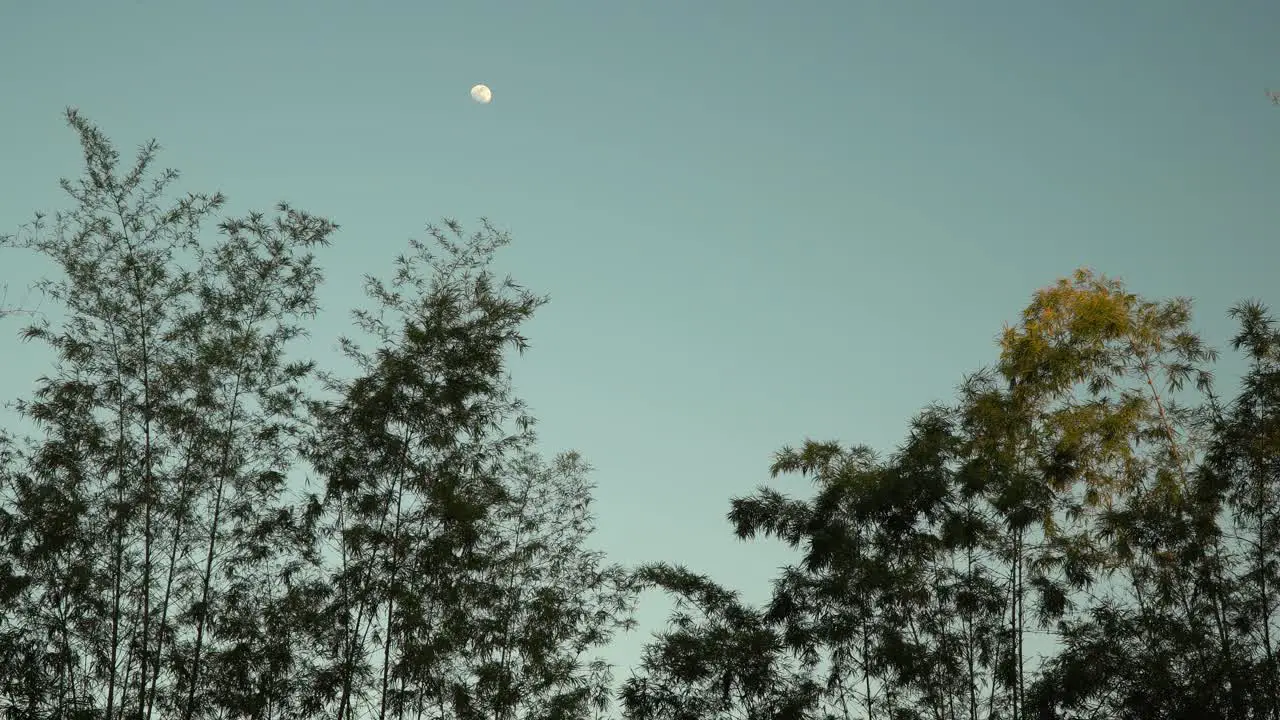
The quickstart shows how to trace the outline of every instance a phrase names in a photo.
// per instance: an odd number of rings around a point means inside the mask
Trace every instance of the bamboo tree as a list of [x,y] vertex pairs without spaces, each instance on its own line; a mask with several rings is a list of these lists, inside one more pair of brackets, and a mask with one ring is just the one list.
[[1263,304],[1247,301],[1232,308],[1231,313],[1241,328],[1232,341],[1233,350],[1243,351],[1250,364],[1237,399],[1216,418],[1213,442],[1203,469],[1208,482],[1227,497],[1245,547],[1247,568],[1240,578],[1246,589],[1239,620],[1241,642],[1260,649],[1261,659],[1250,659],[1258,666],[1255,675],[1263,692],[1256,705],[1261,717],[1280,718],[1280,676],[1272,634],[1280,579],[1276,558],[1280,553],[1280,519],[1275,511],[1280,485],[1280,332]]
[[[1179,501],[1191,492],[1188,469],[1196,449],[1194,440],[1185,435],[1191,416],[1164,394],[1180,391],[1189,379],[1203,392],[1208,390],[1212,375],[1202,365],[1215,357],[1188,328],[1191,304],[1184,298],[1157,304],[1127,292],[1119,282],[1081,270],[1073,278],[1036,293],[1018,328],[1007,328],[1002,341],[1001,373],[1009,380],[1013,405],[1030,414],[1029,422],[1042,423],[1051,452],[1070,459],[1075,470],[1058,483],[1060,491],[1077,478],[1083,481],[1085,508],[1105,506],[1099,517],[1116,543],[1120,564],[1134,568],[1130,555],[1135,537],[1125,524],[1126,512],[1107,509],[1115,502],[1150,503],[1162,498],[1174,508],[1189,509]],[[1222,599],[1217,597],[1213,614],[1222,643],[1226,643]],[[1136,453],[1140,443],[1158,439],[1159,452],[1145,459]],[[1130,576],[1143,606],[1151,599],[1143,594],[1146,578],[1141,572]],[[1215,582],[1206,579],[1201,585],[1212,592]],[[1126,379],[1138,381],[1133,385],[1120,384]]]
[[617,570],[597,568],[598,558],[581,548],[588,530],[584,484],[574,484],[580,471],[567,459],[548,475],[531,458],[532,422],[511,392],[505,372],[504,351],[526,347],[519,326],[545,301],[510,281],[496,282],[488,268],[492,254],[509,239],[490,225],[468,237],[455,222],[429,229],[440,256],[428,244],[415,241],[389,285],[370,278],[366,285],[379,310],[357,312],[357,324],[381,344],[375,352],[364,352],[351,340],[343,345],[364,373],[352,382],[332,381],[337,401],[315,407],[318,429],[309,455],[327,485],[315,508],[326,517],[338,562],[331,580],[336,593],[324,613],[336,634],[325,640],[331,649],[322,676],[336,695],[318,702],[333,704],[334,717],[347,718],[363,703],[381,719],[435,707],[441,715],[465,718],[482,713],[499,720],[537,708],[583,716],[582,692],[565,690],[581,680],[575,655],[607,641],[609,626],[625,620],[626,590]]
[[[1060,570],[1085,560],[1104,572],[1122,571],[1137,605],[1131,609],[1111,601],[1092,607],[1090,620],[1064,625],[1070,654],[1148,652],[1147,658],[1108,661],[1097,665],[1145,673],[1123,701],[1126,706],[1219,702],[1203,696],[1193,702],[1167,690],[1174,681],[1171,675],[1158,675],[1183,662],[1193,662],[1212,674],[1222,673],[1218,686],[1231,686],[1235,649],[1228,624],[1232,593],[1227,570],[1231,561],[1216,521],[1222,504],[1204,491],[1193,470],[1204,440],[1196,435],[1199,410],[1183,408],[1173,399],[1192,380],[1200,394],[1209,395],[1211,375],[1204,365],[1215,357],[1189,328],[1190,304],[1185,298],[1157,304],[1127,292],[1119,282],[1084,271],[1036,294],[1019,327],[1005,330],[1000,370],[1011,382],[1013,400],[1026,408],[1037,407],[1030,420],[1044,427],[1041,460],[1059,494],[1079,480],[1083,496],[1064,505],[1076,519],[1087,518],[1092,529],[1077,535],[1048,538],[1040,566]],[[1137,632],[1129,651],[1118,636],[1111,645],[1092,645],[1097,627],[1108,627],[1107,633]],[[1074,590],[1085,589],[1093,572],[1077,569]],[[1070,666],[1058,663],[1054,677],[1063,683]],[[1095,540],[1106,548],[1100,555]]]
[[[1043,450],[1043,436],[1036,422],[1037,414],[1043,412],[1043,403],[1037,398],[1018,403],[1015,380],[1009,383],[1009,389],[1001,388],[992,374],[984,371],[969,376],[962,385],[957,420],[964,440],[958,452],[966,493],[980,498],[1002,530],[992,549],[1004,566],[1004,622],[987,711],[994,714],[997,685],[1005,690],[1010,717],[1019,718],[1025,716],[1025,635],[1029,628],[1026,618],[1026,570],[1034,565],[1042,540],[1056,533],[1053,517],[1056,500],[1053,487],[1044,474],[1038,460]],[[1028,540],[1034,531],[1039,535]]]
[[[863,447],[845,451],[835,445],[809,442],[799,451],[783,449],[773,470],[812,473],[819,489],[812,501],[791,500],[767,488],[752,497],[734,500],[730,518],[741,538],[770,534],[805,552],[802,564],[787,568],[777,581],[768,619],[778,625],[790,648],[817,666],[819,656],[827,670],[825,701],[845,717],[852,717],[852,699],[866,718],[889,717],[913,707],[932,718],[979,717],[978,694],[996,663],[995,641],[1001,602],[999,586],[977,565],[994,546],[993,532],[978,517],[989,475],[959,461],[966,446],[949,409],[935,406],[916,417],[906,443],[884,464]],[[856,689],[847,682],[851,664],[859,673]],[[984,717],[997,717],[997,709],[989,703]]]
[[[67,310],[61,328],[47,321],[30,327],[24,336],[48,342],[59,355],[56,369],[18,409],[42,428],[44,437],[25,458],[28,468],[11,503],[9,562],[41,571],[22,593],[20,623],[45,623],[41,604],[56,597],[58,660],[50,666],[57,697],[40,701],[59,714],[72,706],[110,718],[150,718],[159,704],[165,714],[183,714],[177,686],[199,684],[200,655],[185,652],[190,630],[206,645],[213,586],[211,572],[193,586],[191,547],[197,505],[221,483],[248,529],[254,516],[272,517],[280,483],[264,482],[288,464],[288,414],[308,365],[284,363],[283,346],[299,332],[291,320],[310,311],[317,277],[305,247],[324,242],[333,225],[283,207],[271,230],[259,214],[220,226],[227,240],[209,250],[199,241],[202,222],[224,204],[222,195],[189,195],[162,207],[177,172],[151,173],[157,144],[144,144],[134,164],[121,173],[116,151],[98,129],[71,109],[66,119],[81,138],[87,177],[61,183],[77,206],[48,222],[40,215],[24,245],[51,258],[64,274],[38,286]],[[53,500],[73,513],[58,520],[45,512]],[[248,224],[262,229],[255,245],[239,236]],[[54,550],[52,555],[28,552],[32,544]],[[234,448],[219,465],[217,448]],[[215,522],[207,537],[215,544],[220,533]],[[175,618],[174,607],[188,608]]]
[[646,649],[638,672],[625,682],[621,694],[624,717],[634,720],[734,720],[800,720],[817,717],[821,688],[787,650],[782,638],[768,623],[760,610],[743,605],[736,595],[681,567],[661,564],[639,568],[638,576],[647,586],[660,588],[671,594],[677,603],[667,630],[656,634]]
[[608,711],[613,692],[610,668],[600,657],[582,658],[585,653],[596,652],[611,639],[615,630],[632,627],[633,596],[630,577],[620,567],[603,565],[603,554],[586,549],[594,525],[590,512],[592,485],[586,480],[590,469],[575,452],[559,455],[549,465],[530,452],[517,463],[506,484],[508,501],[496,508],[482,541],[492,562],[481,585],[485,593],[471,606],[482,614],[468,654],[476,678],[477,707],[487,707],[492,720],[511,720],[518,717],[588,718]]
[[800,449],[784,448],[778,452],[770,474],[797,473],[811,476],[819,491],[812,501],[793,500],[769,488],[760,488],[753,497],[733,499],[729,518],[739,538],[750,539],[759,535],[777,537],[792,547],[806,550],[803,564],[785,569],[776,581],[767,619],[778,626],[786,645],[813,669],[826,660],[826,685],[843,715],[849,717],[851,704],[860,708],[869,719],[881,713],[885,675],[876,659],[881,651],[877,628],[883,620],[881,600],[890,596],[891,570],[876,540],[876,528],[865,515],[859,516],[854,509],[860,487],[875,484],[883,468],[868,447],[843,449],[836,444],[807,441]]
[[[196,711],[197,688],[205,686],[202,677],[221,591],[243,607],[246,575],[277,559],[275,529],[289,531],[288,515],[281,515],[284,478],[294,459],[290,445],[299,428],[295,412],[302,398],[298,384],[312,373],[311,362],[285,363],[281,352],[302,331],[291,319],[315,310],[314,292],[320,277],[305,249],[326,241],[334,225],[281,205],[279,216],[270,221],[258,213],[220,225],[226,241],[204,258],[198,310],[185,327],[198,351],[195,366],[177,368],[200,379],[194,393],[198,410],[206,418],[204,466],[214,471],[203,485],[209,522],[199,540],[202,550],[195,602],[190,608],[194,630],[182,717],[189,720]],[[269,597],[259,596],[253,600],[268,603]],[[219,583],[219,565],[226,583]]]
[[[76,210],[56,215],[51,228],[38,216],[29,246],[51,257],[67,274],[65,282],[45,282],[39,287],[66,306],[70,317],[66,331],[55,334],[46,323],[29,328],[25,337],[45,339],[59,352],[61,375],[46,382],[32,402],[19,404],[19,410],[61,438],[36,460],[44,474],[65,469],[76,484],[93,481],[79,466],[83,459],[94,465],[100,451],[105,462],[98,466],[114,478],[103,489],[112,496],[102,517],[110,538],[110,640],[106,648],[107,715],[146,712],[146,694],[141,683],[130,700],[118,663],[125,612],[135,619],[139,634],[129,642],[136,651],[125,664],[124,676],[129,678],[135,657],[138,667],[132,678],[144,677],[152,660],[152,586],[156,516],[162,502],[155,476],[164,452],[155,425],[162,393],[156,386],[158,368],[168,360],[159,339],[176,300],[189,290],[190,276],[170,273],[173,255],[191,248],[200,219],[221,205],[221,196],[187,198],[168,210],[161,210],[156,203],[176,174],[168,172],[148,184],[148,171],[157,146],[144,145],[134,165],[122,175],[116,175],[118,155],[97,129],[72,110],[66,118],[80,136],[88,176],[77,183],[63,180],[62,187],[77,203]],[[97,406],[113,414],[114,449],[105,444],[106,432],[87,416]],[[138,585],[127,587],[125,579],[135,561],[141,567]],[[57,529],[83,539],[92,531],[87,526]],[[75,456],[53,455],[61,448],[73,449]],[[63,581],[47,576],[48,591]],[[141,515],[140,535],[134,535],[134,520]]]

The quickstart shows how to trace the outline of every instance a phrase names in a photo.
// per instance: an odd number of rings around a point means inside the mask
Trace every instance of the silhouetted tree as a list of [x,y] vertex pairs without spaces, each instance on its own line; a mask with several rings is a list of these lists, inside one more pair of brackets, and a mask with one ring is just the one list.
[[[1039,291],[1001,338],[997,363],[964,379],[955,403],[924,408],[896,451],[882,459],[866,447],[809,441],[777,453],[770,474],[809,477],[812,491],[796,498],[769,487],[732,500],[729,518],[739,539],[775,538],[795,551],[763,608],[676,564],[650,564],[628,573],[588,547],[592,530],[590,469],[575,452],[544,460],[537,450],[533,419],[509,382],[510,350],[524,351],[523,325],[546,300],[490,270],[494,255],[510,238],[486,222],[471,235],[449,220],[399,258],[390,282],[365,278],[374,307],[354,314],[372,349],[340,339],[357,375],[342,379],[288,357],[321,282],[311,250],[328,242],[335,224],[288,207],[220,221],[209,244],[201,232],[225,203],[221,194],[170,197],[175,171],[152,172],[156,144],[146,143],[128,168],[96,126],[68,110],[85,155],[84,178],[62,183],[75,208],[36,220],[5,247],[35,250],[62,272],[36,285],[64,311],[58,323],[42,317],[22,334],[55,350],[55,364],[17,408],[38,429],[36,439],[0,434],[0,713],[17,720],[265,719],[602,720],[615,698],[629,720],[1083,720],[1087,718],[1280,720],[1280,662],[1275,648],[1280,587],[1280,329],[1259,302],[1231,309],[1240,329],[1232,344],[1250,363],[1236,398],[1224,405],[1212,390],[1214,354],[1191,329],[1190,300],[1149,301],[1086,269]],[[599,652],[630,620],[637,591],[662,589],[677,607],[619,691]],[[1038,664],[1025,656],[1028,632],[1056,633],[1061,648]],[[309,468],[317,485],[294,496],[285,477]]]
[[220,617],[248,574],[271,573],[282,547],[276,531],[291,522],[280,500],[301,381],[310,371],[309,364],[285,362],[284,346],[299,335],[297,319],[314,311],[314,291],[320,276],[307,249],[325,243],[334,225],[282,205],[274,220],[259,214],[219,224],[222,239],[210,248],[198,242],[199,227],[225,202],[221,195],[189,195],[162,207],[176,172],[151,173],[156,143],[144,144],[132,166],[120,170],[117,153],[99,130],[72,109],[66,119],[79,136],[85,159],[85,178],[61,183],[77,207],[35,222],[26,245],[57,263],[64,277],[37,285],[66,311],[64,322],[31,325],[24,337],[47,342],[58,353],[55,369],[17,409],[40,426],[44,437],[9,456],[0,524],[9,599],[0,622],[13,644],[2,676],[22,678],[21,687],[6,688],[8,706],[33,715],[150,718],[157,707],[163,715],[191,716],[196,688],[211,688],[203,672],[212,648],[221,648]]
[[[1254,360],[1242,397],[1227,412],[1216,405],[1208,365],[1216,357],[1190,329],[1190,301],[1153,302],[1128,292],[1119,282],[1083,270],[1036,294],[1018,326],[1005,329],[998,366],[966,378],[956,406],[930,408],[918,416],[903,447],[883,463],[868,449],[813,442],[780,452],[772,473],[799,472],[815,478],[813,499],[794,499],[768,488],[734,501],[730,517],[740,538],[773,535],[802,553],[801,563],[782,569],[762,621],[806,671],[825,676],[815,707],[838,717],[901,718],[1274,717],[1275,674],[1270,632],[1277,581],[1267,473],[1272,471],[1275,362],[1275,333],[1257,305],[1234,310],[1246,328],[1236,340]],[[1063,650],[1035,668],[1026,661],[1023,635],[1032,630],[1059,634]],[[1203,400],[1184,406],[1191,384]]]
[[654,640],[646,646],[638,671],[624,683],[621,696],[625,717],[635,720],[797,720],[827,716],[817,713],[821,688],[789,651],[779,633],[770,626],[761,610],[744,605],[734,592],[725,590],[706,578],[674,565],[660,564],[641,567],[637,575],[646,586],[662,588],[676,600],[676,608],[665,631],[656,634]]
[[[99,130],[72,110],[66,116],[85,150],[85,179],[62,182],[76,209],[34,221],[21,245],[53,259],[63,275],[38,285],[65,309],[65,321],[37,323],[24,333],[53,347],[58,364],[17,407],[42,433],[37,440],[0,439],[0,710],[14,718],[317,718],[406,717],[579,720],[606,713],[613,692],[610,667],[595,655],[618,627],[629,627],[634,593],[629,575],[586,546],[593,528],[587,466],[572,452],[546,464],[534,450],[533,420],[510,388],[505,353],[526,347],[520,326],[544,300],[487,269],[493,254],[509,238],[489,225],[468,237],[450,220],[400,258],[391,283],[366,279],[376,309],[356,312],[356,323],[378,346],[371,352],[341,341],[361,373],[351,380],[318,373],[331,397],[322,401],[303,392],[314,365],[287,359],[301,319],[315,312],[316,269],[310,248],[327,243],[336,225],[281,205],[273,218],[259,213],[219,222],[217,243],[201,243],[201,228],[224,204],[222,195],[190,195],[164,205],[176,172],[152,173],[156,143],[145,144],[132,167],[120,170],[116,151]],[[324,489],[293,497],[285,477],[310,463]]]
[[311,624],[322,652],[311,709],[331,708],[334,717],[420,715],[501,720],[517,717],[584,718],[607,705],[609,673],[600,661],[584,665],[578,655],[608,642],[612,628],[629,620],[629,582],[619,569],[601,567],[598,554],[588,552],[590,486],[584,482],[585,467],[571,454],[546,469],[531,451],[533,422],[509,388],[503,353],[527,345],[519,326],[545,301],[508,280],[498,283],[487,268],[494,252],[509,240],[490,225],[467,237],[455,222],[443,229],[430,228],[439,258],[426,243],[413,242],[414,255],[401,257],[391,285],[369,278],[367,287],[379,310],[357,312],[357,324],[381,344],[370,354],[345,339],[343,345],[365,374],[353,381],[331,383],[341,399],[315,407],[318,423],[309,454],[326,483],[324,495],[312,499],[313,519],[324,521],[320,539],[331,544],[338,563],[328,579],[334,593]]

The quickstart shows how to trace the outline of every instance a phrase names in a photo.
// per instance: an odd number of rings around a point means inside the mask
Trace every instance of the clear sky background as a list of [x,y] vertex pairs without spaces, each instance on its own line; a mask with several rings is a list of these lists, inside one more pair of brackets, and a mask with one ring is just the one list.
[[[1195,297],[1199,326],[1211,343],[1224,348],[1233,330],[1226,308],[1249,295],[1279,306],[1280,112],[1262,94],[1280,86],[1280,4],[1272,0],[980,0],[923,2],[654,0],[444,2],[0,0],[0,232],[12,231],[36,210],[64,207],[56,179],[79,174],[80,149],[59,113],[72,104],[101,126],[125,154],[152,136],[165,147],[158,164],[182,170],[181,190],[227,192],[234,214],[286,201],[342,224],[334,246],[319,252],[328,280],[309,352],[330,365],[365,273],[383,274],[425,222],[452,215],[469,225],[484,215],[514,234],[500,267],[553,300],[528,327],[533,349],[513,367],[517,388],[535,409],[547,451],[576,448],[597,468],[598,544],[620,563],[678,560],[762,601],[775,568],[790,557],[774,545],[737,543],[725,518],[729,499],[767,481],[772,452],[808,436],[893,450],[918,408],[950,397],[964,374],[996,359],[995,337],[1040,287],[1084,264],[1123,278],[1139,294]],[[0,350],[0,397],[25,394],[45,367],[42,352],[7,340]],[[9,252],[0,261],[12,302],[43,265]],[[628,665],[637,658],[641,634],[619,643],[614,659]],[[493,88],[491,105],[472,103],[467,90],[477,82]],[[644,632],[662,616],[647,602]],[[8,318],[0,332],[12,339],[21,323]]]

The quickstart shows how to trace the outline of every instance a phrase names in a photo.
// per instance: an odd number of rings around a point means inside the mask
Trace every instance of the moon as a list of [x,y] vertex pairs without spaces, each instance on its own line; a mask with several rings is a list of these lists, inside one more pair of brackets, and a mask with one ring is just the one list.
[[489,87],[483,84],[477,84],[471,88],[470,95],[475,102],[482,104],[488,104],[492,98],[492,93]]

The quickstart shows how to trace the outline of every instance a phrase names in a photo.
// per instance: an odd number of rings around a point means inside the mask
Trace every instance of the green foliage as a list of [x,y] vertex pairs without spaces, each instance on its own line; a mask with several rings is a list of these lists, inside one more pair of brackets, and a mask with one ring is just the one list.
[[816,717],[821,688],[788,655],[781,635],[770,627],[762,611],[743,605],[734,593],[720,588],[707,578],[680,567],[660,564],[642,567],[637,574],[644,586],[661,588],[675,597],[678,605],[670,621],[670,629],[657,635],[646,650],[637,673],[624,684],[621,695],[625,716],[639,720],[685,720],[723,718],[797,720]]
[[[327,244],[337,225],[289,207],[212,222],[226,201],[220,194],[169,197],[177,173],[151,171],[157,145],[145,144],[128,168],[99,130],[72,110],[66,116],[84,148],[85,177],[62,183],[75,208],[29,224],[25,239],[4,241],[50,258],[62,273],[37,285],[64,312],[61,321],[37,320],[21,336],[50,346],[56,361],[17,408],[39,431],[34,439],[0,434],[0,710],[5,717],[128,720],[167,718],[519,720],[599,720],[615,710],[633,720],[982,720],[1038,718],[1280,718],[1280,666],[1273,638],[1280,592],[1280,328],[1259,302],[1231,309],[1240,329],[1232,344],[1250,363],[1236,398],[1224,404],[1212,391],[1214,354],[1192,330],[1189,300],[1149,301],[1086,269],[1036,293],[1017,324],[1004,330],[997,364],[966,377],[953,404],[925,407],[893,454],[815,440],[777,452],[770,474],[808,477],[810,492],[794,497],[770,486],[732,500],[728,517],[740,540],[779,539],[796,555],[775,577],[769,602],[755,608],[708,577],[665,562],[625,571],[591,548],[591,468],[573,451],[545,460],[536,450],[535,422],[511,386],[507,363],[528,346],[522,327],[546,299],[489,270],[507,236],[486,222],[471,235],[449,220],[397,259],[390,281],[365,278],[372,307],[353,313],[364,343],[340,338],[356,377],[336,377],[293,355],[321,279],[311,252]],[[620,688],[600,653],[617,631],[630,629],[638,592],[662,590],[676,608]],[[1029,633],[1055,635],[1056,653],[1037,662],[1026,655]],[[304,492],[289,480],[310,470]]]
[[220,241],[209,248],[198,242],[201,225],[225,202],[221,195],[189,195],[163,206],[176,172],[151,173],[156,143],[144,145],[132,167],[119,170],[118,155],[101,133],[72,109],[66,116],[83,146],[87,178],[61,185],[77,206],[51,219],[38,216],[26,246],[52,259],[64,276],[38,285],[66,311],[60,328],[46,321],[27,328],[23,337],[47,343],[58,355],[54,370],[18,408],[44,435],[10,458],[5,479],[5,563],[22,584],[2,623],[29,655],[18,661],[33,681],[8,701],[41,714],[68,707],[99,708],[107,716],[150,717],[153,711],[190,717],[207,659],[224,648],[218,619],[248,575],[269,575],[282,517],[288,521],[280,496],[300,384],[310,371],[309,364],[284,362],[283,348],[300,333],[296,320],[314,311],[314,293],[319,277],[308,248],[325,243],[334,225],[282,205],[270,221],[260,213],[219,223]]
[[354,381],[329,383],[341,399],[312,405],[317,427],[306,452],[326,486],[310,503],[319,541],[337,559],[324,580],[334,593],[310,615],[297,621],[311,633],[317,691],[307,706],[342,718],[354,715],[398,716],[428,712],[460,717],[587,717],[608,707],[608,668],[598,661],[581,662],[578,656],[607,642],[614,627],[629,622],[630,583],[620,569],[605,566],[584,545],[591,530],[586,466],[572,454],[545,468],[531,450],[533,421],[510,391],[503,369],[505,349],[526,347],[518,328],[544,301],[509,281],[497,283],[486,268],[493,253],[507,238],[489,226],[467,238],[455,222],[431,231],[444,256],[436,258],[427,244],[414,242],[414,256],[401,257],[391,285],[369,278],[367,288],[379,309],[356,312],[357,324],[381,343],[371,354],[346,339],[342,345],[365,373]]
[[[627,686],[626,706],[631,717],[747,716],[753,705],[711,705],[711,681],[732,677],[751,661],[733,654],[731,639],[754,632],[770,639],[768,662],[822,688],[805,712],[847,718],[1275,718],[1280,711],[1272,624],[1279,599],[1275,489],[1280,451],[1280,337],[1263,307],[1246,303],[1232,310],[1242,328],[1233,345],[1253,361],[1238,399],[1222,408],[1212,392],[1209,364],[1216,356],[1191,332],[1189,301],[1152,302],[1127,292],[1119,282],[1082,271],[1036,294],[1017,327],[1005,329],[998,366],[967,377],[955,406],[927,408],[913,423],[904,445],[884,462],[868,449],[813,442],[779,451],[772,474],[801,473],[816,483],[812,497],[797,500],[769,487],[733,501],[729,517],[739,538],[775,537],[801,553],[800,562],[779,572],[769,606],[738,623],[673,617],[673,631],[656,636],[646,651],[643,676]],[[729,607],[735,596],[686,571],[649,570],[651,582],[714,607]],[[1023,648],[1029,631],[1058,636],[1059,653],[1031,664]],[[1200,405],[1178,404],[1194,385]]]
[[[572,719],[600,716],[613,695],[610,667],[595,655],[616,629],[629,627],[635,593],[630,575],[586,547],[591,531],[589,467],[573,452],[546,464],[533,452],[533,420],[509,388],[505,353],[527,346],[519,327],[545,301],[508,280],[496,281],[487,264],[508,238],[488,224],[469,237],[451,220],[398,260],[392,281],[366,280],[375,309],[355,313],[356,325],[377,344],[372,351],[341,340],[362,374],[351,380],[316,372],[313,363],[289,357],[321,279],[310,250],[326,244],[336,225],[288,207],[217,223],[218,242],[202,243],[202,229],[225,202],[221,195],[188,195],[165,205],[176,172],[151,173],[156,144],[145,144],[133,166],[120,170],[116,151],[96,127],[69,110],[85,154],[85,179],[61,184],[77,205],[49,220],[39,215],[19,244],[53,259],[63,274],[38,286],[65,309],[65,321],[32,325],[23,336],[50,344],[58,362],[19,409],[41,431],[38,439],[0,441],[0,710],[10,717],[181,718],[419,717]],[[286,478],[310,464],[324,490],[297,495]],[[331,398],[312,397],[307,382],[320,377]]]

